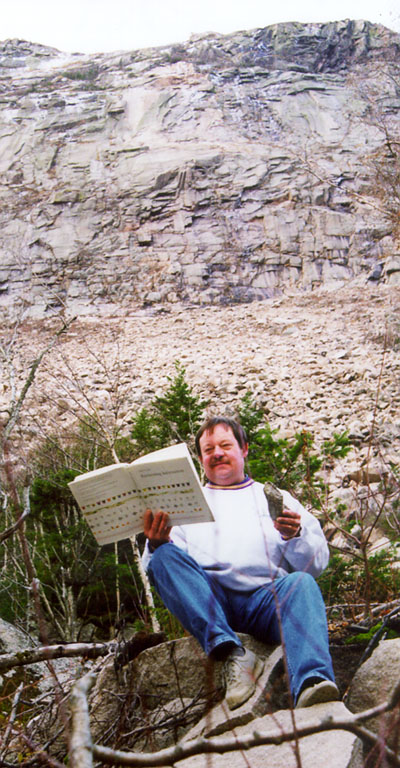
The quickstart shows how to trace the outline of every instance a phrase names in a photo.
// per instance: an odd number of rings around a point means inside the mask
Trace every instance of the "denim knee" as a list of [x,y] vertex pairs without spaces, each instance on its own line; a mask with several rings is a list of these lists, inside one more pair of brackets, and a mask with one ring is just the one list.
[[286,588],[291,587],[294,589],[300,589],[305,592],[316,593],[321,594],[319,587],[315,579],[312,575],[307,572],[303,571],[297,571],[292,573],[288,574],[284,577]]
[[306,615],[310,613],[316,616],[326,616],[324,603],[320,589],[313,576],[306,572],[298,571],[283,577],[276,582],[276,593],[282,609],[286,608],[295,611],[299,617],[303,614]]

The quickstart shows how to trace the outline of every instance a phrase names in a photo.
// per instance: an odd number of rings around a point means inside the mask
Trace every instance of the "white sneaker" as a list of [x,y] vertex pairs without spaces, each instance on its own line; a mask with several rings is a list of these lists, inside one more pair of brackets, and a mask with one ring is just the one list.
[[335,701],[339,699],[339,692],[335,683],[328,680],[322,680],[307,687],[302,691],[296,704],[296,708],[310,707],[316,704],[323,703],[331,701]]
[[264,667],[264,661],[259,658],[251,650],[245,649],[244,655],[239,655],[235,649],[228,657],[224,663],[223,670],[223,675],[226,687],[225,694],[225,699],[230,710],[234,709],[245,703],[255,691],[257,679],[260,677]]

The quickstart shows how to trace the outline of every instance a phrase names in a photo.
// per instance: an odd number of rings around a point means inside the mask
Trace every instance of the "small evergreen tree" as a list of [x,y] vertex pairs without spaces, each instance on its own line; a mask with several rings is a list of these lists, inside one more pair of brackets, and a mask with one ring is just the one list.
[[184,366],[177,360],[175,366],[176,373],[174,377],[168,377],[169,385],[165,394],[155,397],[148,407],[140,410],[132,420],[131,436],[138,454],[142,454],[178,442],[188,442],[190,446],[196,433],[200,426],[204,411],[208,403],[195,394],[192,387],[186,381],[186,372]]
[[132,421],[131,437],[133,441],[134,448],[134,452],[136,456],[149,453],[165,446],[162,435],[163,431],[154,413],[154,411],[144,407],[135,415]]

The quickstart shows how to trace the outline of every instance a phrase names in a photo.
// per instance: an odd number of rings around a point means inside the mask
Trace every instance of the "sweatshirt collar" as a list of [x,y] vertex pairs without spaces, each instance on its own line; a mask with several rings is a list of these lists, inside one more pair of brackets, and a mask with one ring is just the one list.
[[207,488],[219,490],[239,490],[248,487],[254,483],[253,479],[246,475],[243,481],[230,485],[218,485],[208,481],[207,482],[205,487]]

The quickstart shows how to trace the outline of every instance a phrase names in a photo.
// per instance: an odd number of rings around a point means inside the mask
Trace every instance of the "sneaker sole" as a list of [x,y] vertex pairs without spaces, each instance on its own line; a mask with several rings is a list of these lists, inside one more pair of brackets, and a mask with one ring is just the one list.
[[303,694],[301,694],[295,708],[306,708],[317,704],[330,702],[331,701],[335,701],[339,699],[339,692],[336,685],[330,681],[325,681],[305,690]]

